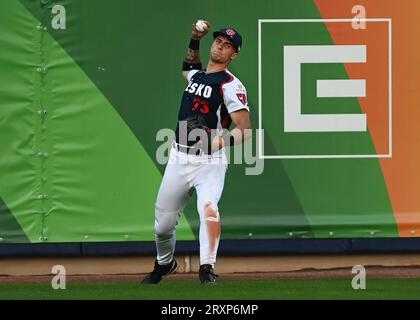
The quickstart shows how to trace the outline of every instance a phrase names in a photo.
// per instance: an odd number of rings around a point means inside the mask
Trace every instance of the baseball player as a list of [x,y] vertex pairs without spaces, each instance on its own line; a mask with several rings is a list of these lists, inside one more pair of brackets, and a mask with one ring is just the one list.
[[[147,284],[157,284],[164,276],[174,273],[179,265],[174,258],[176,235],[175,231],[180,215],[195,189],[197,196],[197,208],[200,218],[199,242],[200,246],[200,259],[199,278],[202,284],[213,284],[216,280],[214,269],[221,231],[218,203],[222,193],[227,166],[226,147],[243,142],[251,126],[246,90],[240,80],[227,69],[228,65],[238,57],[242,44],[242,36],[233,28],[225,28],[213,33],[214,40],[212,44],[207,68],[203,70],[199,55],[200,39],[208,33],[211,25],[208,21],[198,20],[192,27],[192,35],[183,66],[182,75],[188,82],[182,97],[175,137],[157,198],[155,210],[155,236],[157,255],[153,271],[146,276],[142,283]],[[232,121],[235,126],[234,130],[229,131]]]

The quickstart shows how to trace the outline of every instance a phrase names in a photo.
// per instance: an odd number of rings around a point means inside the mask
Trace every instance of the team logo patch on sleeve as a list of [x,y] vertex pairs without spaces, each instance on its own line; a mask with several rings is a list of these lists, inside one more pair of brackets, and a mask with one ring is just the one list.
[[236,94],[238,98],[242,103],[242,104],[246,105],[247,103],[247,98],[246,94],[242,93],[236,93]]

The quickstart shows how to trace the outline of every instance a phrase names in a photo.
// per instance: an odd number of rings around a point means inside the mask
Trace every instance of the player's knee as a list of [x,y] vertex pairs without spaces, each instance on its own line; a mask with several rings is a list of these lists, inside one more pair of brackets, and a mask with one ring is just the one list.
[[156,237],[161,238],[167,238],[171,237],[175,230],[175,227],[171,225],[167,224],[155,224],[154,230],[155,234]]
[[175,227],[177,223],[177,214],[175,213],[170,213],[163,211],[160,207],[156,206],[155,219],[154,231],[156,236],[160,238],[170,237],[175,231]]
[[217,206],[211,201],[207,201],[202,204],[203,207],[202,208],[204,215],[204,219],[207,221],[216,222],[220,222],[220,218]]

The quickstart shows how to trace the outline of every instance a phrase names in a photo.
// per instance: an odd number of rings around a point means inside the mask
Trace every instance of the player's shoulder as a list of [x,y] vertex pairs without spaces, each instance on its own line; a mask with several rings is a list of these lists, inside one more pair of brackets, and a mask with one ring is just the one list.
[[189,71],[187,76],[187,80],[189,81],[201,74],[205,73],[205,70],[202,70],[194,69],[190,71]]
[[224,88],[239,89],[246,90],[245,86],[244,85],[238,77],[228,70],[226,68],[225,73],[229,78],[223,85]]

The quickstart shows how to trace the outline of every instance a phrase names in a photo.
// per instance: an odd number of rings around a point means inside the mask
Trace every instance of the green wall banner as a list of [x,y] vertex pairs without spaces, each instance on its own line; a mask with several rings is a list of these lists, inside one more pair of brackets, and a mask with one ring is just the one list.
[[[360,0],[356,6],[352,0],[212,1],[207,3],[172,0],[149,1],[51,0],[1,0],[0,5],[0,243],[135,241],[153,241],[155,201],[165,167],[160,153],[171,144],[170,131],[175,129],[181,96],[187,84],[180,73],[191,32],[191,24],[198,19],[210,20],[213,29],[231,26],[241,31],[244,41],[239,57],[228,67],[246,85],[254,135],[246,144],[228,150],[230,163],[219,208],[222,222],[222,239],[413,237],[420,235],[420,132],[418,128],[420,92],[419,44],[417,38],[420,31],[420,4],[417,0],[395,1]],[[193,196],[177,227],[177,240],[198,239],[199,218]],[[200,54],[205,67],[213,37],[207,36],[201,41]]]

